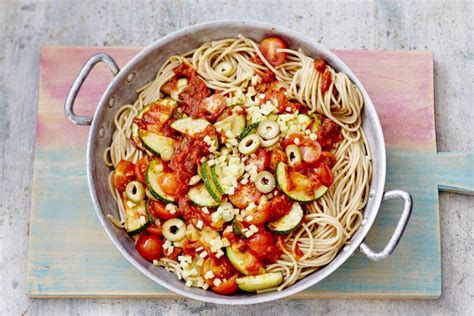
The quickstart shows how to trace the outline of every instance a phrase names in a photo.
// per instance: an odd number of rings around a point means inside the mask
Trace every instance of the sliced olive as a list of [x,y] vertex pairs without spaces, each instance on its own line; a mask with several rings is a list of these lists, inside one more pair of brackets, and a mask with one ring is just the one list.
[[239,151],[243,154],[249,155],[257,151],[261,144],[261,141],[259,136],[255,134],[251,134],[246,137],[240,142],[238,147]]
[[142,183],[138,181],[132,181],[127,184],[125,192],[126,195],[129,200],[135,203],[139,203],[140,202],[144,199],[145,195],[145,191],[144,187]]
[[176,218],[175,218],[167,220],[162,226],[163,236],[167,239],[171,241],[176,241],[180,240],[184,238],[186,234],[186,225],[183,220]]
[[280,129],[278,123],[272,120],[267,119],[260,122],[258,128],[258,132],[261,137],[266,140],[273,139],[279,135]]
[[288,158],[288,162],[290,166],[294,166],[293,165],[302,161],[301,153],[299,149],[296,145],[293,144],[286,147],[285,151]]
[[273,175],[268,171],[263,171],[259,173],[258,173],[255,179],[255,184],[257,189],[261,192],[265,194],[270,193],[275,187],[275,179]]
[[272,139],[266,140],[265,139],[261,139],[261,143],[262,147],[266,148],[269,147],[273,146],[274,145],[278,142],[279,138],[279,136],[276,137]]
[[225,61],[223,61],[216,65],[214,70],[225,76],[229,76],[230,75],[234,72],[234,67],[231,62]]

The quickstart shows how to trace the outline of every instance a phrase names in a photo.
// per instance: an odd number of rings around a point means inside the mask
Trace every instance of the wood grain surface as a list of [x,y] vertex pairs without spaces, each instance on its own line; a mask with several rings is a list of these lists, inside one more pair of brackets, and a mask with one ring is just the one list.
[[[140,50],[131,48],[67,47],[45,47],[42,51],[40,63],[40,86],[34,171],[28,266],[28,294],[35,297],[178,297],[143,276],[118,253],[106,236],[96,219],[89,195],[85,173],[85,146],[89,128],[72,124],[64,117],[63,104],[71,83],[84,61],[97,52],[107,52],[122,65]],[[441,293],[440,239],[437,183],[474,192],[473,173],[460,159],[455,167],[466,172],[467,177],[458,173],[450,175],[447,168],[440,168],[436,151],[434,123],[433,59],[430,52],[335,51],[350,66],[368,90],[380,116],[388,151],[387,189],[398,188],[411,192],[414,198],[414,211],[407,230],[395,253],[383,262],[371,262],[358,253],[325,281],[295,296],[299,298],[437,298]],[[112,76],[105,65],[92,73],[81,93],[75,108],[82,113],[92,115],[97,102]],[[367,240],[374,248],[381,248],[391,235],[400,213],[400,205],[392,202],[383,206]],[[425,185],[421,190],[414,179],[424,179]],[[452,182],[442,182],[448,175]]]
[[443,295],[438,301],[322,300],[286,300],[247,307],[218,306],[190,300],[120,299],[60,299],[42,300],[27,298],[26,274],[27,240],[31,205],[32,177],[38,92],[40,49],[46,45],[144,46],[168,33],[193,24],[218,19],[253,19],[275,23],[301,32],[330,48],[384,50],[430,50],[434,54],[436,138],[439,151],[467,151],[474,149],[474,135],[470,132],[473,123],[474,75],[473,35],[474,31],[474,2],[469,0],[451,1],[402,1],[364,0],[351,2],[343,1],[251,1],[241,0],[216,2],[211,0],[190,1],[182,0],[130,1],[63,0],[33,1],[29,0],[2,0],[0,4],[0,252],[0,315],[142,315],[147,314],[166,315],[276,315],[315,314],[336,315],[394,314],[403,315],[470,315],[474,309],[474,256],[472,251],[474,244],[474,198],[466,195],[440,193],[440,217]]

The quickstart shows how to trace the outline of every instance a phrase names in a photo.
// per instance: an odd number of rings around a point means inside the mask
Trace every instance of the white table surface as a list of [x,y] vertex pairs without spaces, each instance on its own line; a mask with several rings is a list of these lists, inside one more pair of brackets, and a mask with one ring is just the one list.
[[443,272],[443,295],[438,301],[390,301],[286,300],[247,307],[218,306],[187,300],[30,299],[25,296],[27,240],[32,181],[31,176],[34,147],[38,82],[39,51],[42,45],[86,45],[143,46],[168,33],[189,25],[212,20],[233,18],[262,20],[282,25],[304,33],[330,48],[409,50],[429,50],[435,53],[436,122],[438,147],[440,151],[473,150],[474,90],[474,1],[421,2],[363,1],[354,2],[246,1],[114,1],[24,1],[0,0],[0,283],[0,315],[40,314],[49,315],[167,314],[176,315],[199,314],[225,315],[250,314],[254,315],[297,314],[474,314],[474,197],[442,193],[440,201]]

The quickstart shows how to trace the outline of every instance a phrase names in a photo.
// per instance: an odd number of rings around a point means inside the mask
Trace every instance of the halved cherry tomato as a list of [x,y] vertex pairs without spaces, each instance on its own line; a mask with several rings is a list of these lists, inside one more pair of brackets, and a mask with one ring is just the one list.
[[329,71],[325,71],[327,72],[324,72],[321,83],[321,91],[323,95],[329,88],[332,82],[332,77],[330,72]]
[[172,260],[176,260],[179,255],[181,254],[182,250],[182,249],[178,247],[174,247],[172,252],[170,253],[168,253],[168,250],[164,250],[164,255],[168,258]]
[[319,72],[324,72],[326,68],[326,61],[324,59],[320,58],[314,61],[314,65],[315,69]]
[[320,158],[321,152],[322,151],[321,146],[319,142],[306,139],[299,148],[301,153],[302,159],[304,161],[311,164],[316,162]]
[[211,286],[211,289],[216,293],[224,295],[228,295],[233,293],[237,291],[238,287],[236,281],[238,274],[236,274],[222,283],[218,286]]
[[232,204],[236,207],[241,209],[245,209],[249,204],[253,202],[257,202],[261,196],[261,193],[257,189],[254,183],[252,182],[246,185],[240,184],[235,191],[234,195],[229,195],[229,199]]
[[183,248],[183,253],[186,255],[193,256],[198,253],[196,253],[196,248],[198,248],[202,246],[202,244],[198,241],[192,241],[187,239],[184,243]]
[[316,170],[316,172],[318,176],[319,181],[324,185],[328,187],[333,183],[334,179],[334,178],[330,169],[325,163],[321,163],[319,167]]
[[139,159],[135,165],[135,169],[134,169],[137,180],[143,183],[146,183],[145,174],[149,164],[149,161],[147,157],[145,156],[140,159]]
[[262,209],[255,212],[251,214],[251,220],[249,220],[245,216],[244,221],[249,224],[259,225],[263,224],[267,222],[271,222],[275,221],[279,219],[288,213],[291,209],[292,204],[286,195],[278,195],[270,200]]
[[246,239],[246,243],[248,247],[248,249],[254,256],[263,261],[263,263],[267,264],[276,262],[279,258],[281,254],[281,250],[276,246],[276,240],[270,232],[266,231],[264,227],[261,227],[258,232],[251,236],[250,238]]
[[[300,145],[302,144],[305,139],[303,134],[297,133],[291,133],[293,134],[289,134],[288,137],[284,138],[281,144],[284,150],[286,147],[293,144]],[[299,140],[295,142],[296,139],[298,139]]]
[[330,152],[326,151],[322,151],[320,159],[321,162],[325,164],[330,168],[331,168],[336,164],[337,160],[336,156]]
[[153,223],[146,228],[146,232],[150,234],[158,237],[162,237],[163,236],[162,232],[162,228],[161,225],[157,225]]
[[255,153],[255,158],[249,158],[246,162],[247,166],[252,164],[257,166],[257,171],[259,172],[263,171],[268,167],[269,161],[269,156],[267,152],[262,148],[259,148]]
[[148,207],[153,216],[157,217],[162,220],[166,220],[179,217],[180,213],[180,212],[171,213],[170,211],[166,209],[166,205],[161,202],[152,200],[148,200]]
[[125,189],[128,183],[136,178],[135,175],[135,167],[133,163],[129,161],[125,160],[121,160],[115,168],[115,170],[112,176],[112,182],[115,187],[120,191],[123,192]]
[[157,180],[159,185],[164,192],[171,195],[175,195],[178,188],[178,182],[176,177],[174,173],[162,173],[158,178]]
[[262,53],[269,63],[275,66],[280,65],[284,63],[287,55],[285,52],[277,52],[277,49],[283,48],[287,47],[286,43],[279,37],[268,37],[261,41],[260,45],[260,49]]
[[[216,278],[222,279],[227,278],[225,279],[230,279],[236,272],[229,260],[224,256],[220,258],[213,257],[209,256],[204,262],[201,268],[201,275],[209,285],[213,285],[213,280]],[[214,277],[207,279],[205,276],[208,271],[212,271]]]
[[156,236],[152,235],[142,235],[138,240],[136,244],[136,248],[137,250],[143,258],[149,261],[157,260],[161,258],[163,254],[162,244],[162,240]]
[[273,148],[269,153],[269,162],[268,169],[272,172],[274,172],[276,169],[277,164],[280,162],[286,163],[287,161],[287,157],[285,153],[285,152],[280,149],[276,148]]

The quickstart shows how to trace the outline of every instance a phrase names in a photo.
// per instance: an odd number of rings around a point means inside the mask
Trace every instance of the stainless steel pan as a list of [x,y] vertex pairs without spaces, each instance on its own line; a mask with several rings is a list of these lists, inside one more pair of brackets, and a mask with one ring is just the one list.
[[[336,270],[359,248],[371,260],[377,261],[384,259],[392,253],[401,237],[410,217],[412,206],[412,200],[409,193],[399,190],[384,192],[384,187],[386,172],[386,156],[384,138],[378,117],[371,99],[360,82],[350,69],[340,59],[327,49],[307,37],[289,29],[265,23],[252,21],[217,21],[189,27],[161,38],[144,49],[131,60],[120,70],[113,58],[103,53],[92,56],[86,63],[75,80],[65,102],[65,114],[73,123],[81,125],[91,125],[87,147],[87,172],[89,189],[99,220],[110,238],[123,255],[139,270],[151,279],[168,289],[184,296],[208,302],[224,304],[249,304],[270,301],[290,296],[318,283]],[[169,55],[187,52],[205,42],[230,37],[236,37],[239,33],[258,41],[271,34],[284,38],[291,48],[301,48],[310,56],[320,56],[326,59],[332,67],[347,74],[360,89],[364,97],[363,125],[369,144],[373,159],[373,173],[370,189],[370,197],[364,212],[364,219],[362,225],[352,239],[350,244],[343,248],[331,263],[280,292],[257,294],[240,293],[232,296],[224,296],[194,288],[189,288],[173,274],[146,261],[135,251],[134,242],[124,231],[110,224],[105,215],[111,213],[116,216],[117,208],[108,188],[107,179],[110,170],[103,164],[103,153],[111,141],[111,137],[114,130],[113,117],[121,105],[132,103],[137,97],[136,90],[153,79],[162,64]],[[75,99],[83,83],[95,65],[100,62],[105,62],[115,76],[102,96],[93,117],[83,117],[74,114],[73,107]],[[381,252],[374,252],[364,241],[376,217],[382,201],[395,198],[403,199],[404,204],[400,219],[389,242]]]

